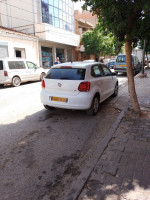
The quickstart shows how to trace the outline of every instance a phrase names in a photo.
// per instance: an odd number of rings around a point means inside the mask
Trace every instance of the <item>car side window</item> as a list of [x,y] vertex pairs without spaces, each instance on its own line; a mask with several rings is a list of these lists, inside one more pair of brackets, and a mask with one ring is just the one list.
[[0,70],[3,70],[3,61],[0,61]]
[[109,69],[103,65],[102,67],[104,74],[104,76],[111,76],[111,73]]
[[92,66],[92,72],[91,73],[93,77],[98,77],[102,76],[102,73],[98,65],[94,65],[96,66]]
[[24,61],[8,61],[9,70],[10,69],[25,69],[26,67]]
[[30,62],[26,62],[29,69],[35,69],[36,67],[36,65],[34,63]]

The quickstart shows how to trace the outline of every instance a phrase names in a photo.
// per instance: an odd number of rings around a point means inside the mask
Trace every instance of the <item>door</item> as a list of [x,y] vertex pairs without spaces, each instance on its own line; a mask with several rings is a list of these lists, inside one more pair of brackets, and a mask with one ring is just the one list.
[[8,47],[6,46],[0,46],[0,58],[4,58],[8,57]]
[[104,65],[101,65],[103,72],[103,78],[104,76],[103,81],[103,88],[105,91],[105,100],[107,98],[113,93],[115,85],[114,87],[114,80],[110,70]]
[[28,61],[26,62],[28,70],[27,68],[27,70],[28,76],[31,81],[34,80],[39,80],[40,78],[40,68],[39,68],[33,63]]

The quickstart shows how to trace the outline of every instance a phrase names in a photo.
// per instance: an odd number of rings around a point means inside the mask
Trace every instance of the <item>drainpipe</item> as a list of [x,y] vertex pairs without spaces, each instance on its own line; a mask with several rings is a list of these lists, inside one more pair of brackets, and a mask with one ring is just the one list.
[[143,53],[142,66],[142,74],[144,74],[144,65],[145,53],[145,39],[144,42],[143,49]]

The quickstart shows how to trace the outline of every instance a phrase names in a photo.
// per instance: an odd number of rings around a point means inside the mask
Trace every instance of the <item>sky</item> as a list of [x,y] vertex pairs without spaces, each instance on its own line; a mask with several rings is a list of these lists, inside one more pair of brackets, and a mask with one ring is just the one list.
[[81,9],[82,4],[83,6],[83,0],[82,2],[78,1],[77,3],[74,3],[74,10]]

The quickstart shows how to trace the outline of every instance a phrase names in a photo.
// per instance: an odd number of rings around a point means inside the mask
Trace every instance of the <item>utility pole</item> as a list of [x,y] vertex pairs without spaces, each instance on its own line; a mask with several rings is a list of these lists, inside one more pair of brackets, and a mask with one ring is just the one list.
[[142,66],[142,74],[144,74],[144,66],[145,54],[145,39],[144,42],[143,49],[143,53]]

